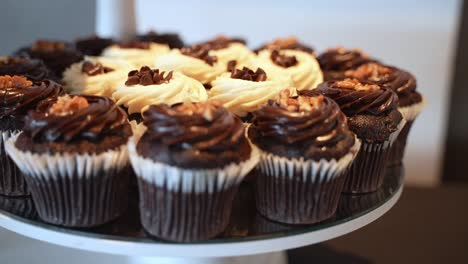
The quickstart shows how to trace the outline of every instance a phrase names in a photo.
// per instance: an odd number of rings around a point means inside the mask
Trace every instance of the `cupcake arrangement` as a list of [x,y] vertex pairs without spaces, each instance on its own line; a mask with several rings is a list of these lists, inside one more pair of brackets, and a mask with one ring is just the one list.
[[[412,125],[424,105],[424,99],[416,89],[416,79],[409,72],[381,62],[358,50],[349,50],[340,47],[327,50],[319,55],[310,47],[294,38],[276,39],[252,51],[242,39],[219,36],[203,42],[187,46],[177,34],[161,34],[150,31],[127,42],[94,36],[79,39],[72,43],[58,41],[40,40],[8,56],[0,57],[0,131],[0,195],[11,199],[18,196],[31,197],[40,219],[51,224],[74,228],[89,228],[109,223],[127,211],[127,199],[133,195],[138,197],[140,222],[149,236],[174,242],[188,242],[208,240],[222,234],[228,226],[235,197],[242,182],[254,192],[257,213],[270,220],[287,225],[315,224],[335,216],[340,198],[348,193],[361,194],[378,191],[383,182],[385,169],[401,165],[408,135]],[[138,182],[138,188],[132,188],[132,182]]]

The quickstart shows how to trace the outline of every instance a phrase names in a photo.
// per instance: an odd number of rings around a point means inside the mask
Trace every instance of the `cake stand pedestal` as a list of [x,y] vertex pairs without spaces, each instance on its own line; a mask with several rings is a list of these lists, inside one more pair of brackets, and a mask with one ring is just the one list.
[[256,213],[253,200],[252,186],[248,184],[242,186],[235,201],[231,222],[223,235],[212,240],[193,243],[177,243],[162,241],[148,236],[141,227],[139,222],[137,200],[132,205],[125,215],[113,222],[97,228],[87,229],[74,229],[54,226],[43,222],[38,218],[32,201],[27,198],[14,198],[0,197],[0,226],[24,236],[54,244],[77,249],[105,253],[130,256],[130,263],[197,263],[212,264],[219,263],[232,264],[236,263],[277,264],[287,263],[285,250],[301,247],[318,243],[350,233],[371,223],[383,215],[395,205],[403,190],[401,168],[395,168],[387,172],[384,184],[381,189],[373,193],[362,195],[343,195],[340,202],[335,218],[313,225],[294,226],[282,224],[271,221]]

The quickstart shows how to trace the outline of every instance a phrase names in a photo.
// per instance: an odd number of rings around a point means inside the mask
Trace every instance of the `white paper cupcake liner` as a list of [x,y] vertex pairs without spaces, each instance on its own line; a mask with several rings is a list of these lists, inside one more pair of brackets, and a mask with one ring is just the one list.
[[404,119],[410,122],[410,121],[414,121],[416,118],[420,113],[427,103],[427,101],[425,97],[422,97],[422,101],[418,103],[409,106],[403,107],[399,107],[398,109],[402,115]]
[[317,181],[328,181],[340,175],[343,171],[347,169],[356,156],[360,148],[361,144],[360,140],[356,137],[355,143],[347,154],[337,160],[336,159],[328,160],[322,159],[318,161],[314,160],[309,160],[302,158],[288,158],[275,155],[270,153],[264,152],[261,153],[261,160],[259,163],[258,169],[263,175],[277,177],[286,177],[291,180],[297,177],[297,175],[301,175],[301,180],[305,182],[309,179],[313,182]]
[[16,148],[15,143],[20,134],[16,134],[7,140],[5,145],[7,153],[14,161],[23,174],[32,177],[36,177],[53,178],[78,176],[80,178],[91,178],[101,176],[103,171],[110,174],[118,172],[128,165],[128,153],[126,144],[119,147],[115,150],[111,150],[98,154],[82,154],[60,153],[52,154],[43,153],[39,154],[28,151],[24,152]]
[[252,151],[249,159],[238,164],[233,163],[219,169],[182,169],[139,156],[136,150],[137,139],[133,138],[129,142],[129,150],[131,163],[136,174],[140,178],[156,186],[167,188],[171,191],[189,193],[193,192],[198,193],[206,192],[211,193],[215,191],[225,190],[239,184],[242,180],[256,165],[260,158],[259,150],[254,146],[252,146]]

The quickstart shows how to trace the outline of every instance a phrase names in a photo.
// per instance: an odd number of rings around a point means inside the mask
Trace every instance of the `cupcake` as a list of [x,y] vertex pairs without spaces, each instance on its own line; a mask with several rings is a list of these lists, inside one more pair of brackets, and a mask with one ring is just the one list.
[[137,38],[138,40],[146,42],[150,42],[168,45],[171,49],[184,47],[184,43],[183,41],[178,34],[172,33],[158,33],[154,31],[150,31],[147,33],[142,35],[138,35]]
[[209,89],[211,86],[211,82],[218,76],[225,72],[227,68],[227,65],[221,64],[216,56],[210,54],[210,47],[206,45],[195,45],[187,48],[175,49],[167,54],[157,57],[154,63],[155,67],[167,71],[178,71],[186,75],[199,81]]
[[13,196],[21,196],[29,194],[25,181],[20,171],[11,159],[7,155],[5,149],[5,142],[11,137],[22,131],[24,124],[23,119],[28,110],[34,109],[41,101],[51,99],[63,94],[63,88],[55,82],[47,80],[35,82],[21,76],[11,76],[5,75],[0,77],[0,95],[2,99],[0,102],[0,130],[1,134],[0,141],[0,195]]
[[292,89],[291,78],[277,77],[275,78],[266,73],[263,69],[258,68],[254,71],[246,67],[240,69],[236,69],[229,73],[226,73],[217,78],[213,81],[213,85],[209,92],[209,100],[221,102],[225,107],[238,116],[244,119],[244,121],[248,121],[251,112],[257,110],[269,100],[278,96],[283,89]]
[[0,76],[4,75],[8,75],[12,76],[17,75],[22,76],[32,81],[41,81],[47,79],[55,79],[55,76],[53,74],[41,60],[37,59],[33,59],[17,57],[0,57]]
[[94,35],[84,38],[76,39],[75,44],[76,48],[80,51],[85,55],[90,56],[97,56],[101,55],[101,54],[105,48],[114,44],[114,40],[110,38],[102,38],[95,35]]
[[416,79],[411,73],[397,68],[376,63],[368,63],[362,65],[354,70],[350,70],[346,72],[346,76],[353,78],[357,78],[361,81],[366,83],[375,84],[385,87],[394,91],[398,96],[399,101],[398,108],[404,119],[407,121],[394,144],[393,143],[387,163],[388,166],[398,166],[402,164],[404,153],[409,132],[414,121],[421,111],[424,105],[424,101],[422,96],[416,89]]
[[95,96],[72,96],[66,95],[47,103],[41,103],[35,111],[30,111],[26,117],[23,132],[12,137],[6,142],[6,150],[24,175],[34,200],[39,216],[43,221],[53,224],[70,227],[86,227],[97,226],[108,222],[118,217],[126,209],[129,168],[127,148],[127,142],[131,134],[131,129],[128,123],[126,114],[108,98]]
[[329,81],[321,84],[313,93],[319,93],[335,100],[348,118],[348,123],[350,128],[362,142],[361,148],[355,160],[347,173],[344,192],[351,193],[366,193],[375,191],[383,184],[385,164],[390,152],[391,147],[406,122],[398,110],[398,96],[391,89],[375,84],[370,84],[362,83],[356,79],[349,79],[339,81]]
[[323,74],[317,61],[312,54],[300,50],[288,49],[277,49],[273,50],[265,49],[258,53],[257,65],[265,70],[269,74],[281,76],[288,75],[292,78],[294,87],[298,90],[310,90],[316,88],[317,85],[323,82]]
[[325,81],[337,80],[341,80],[346,78],[345,73],[347,70],[351,70],[356,68],[363,64],[375,61],[375,60],[370,58],[368,55],[357,49],[346,49],[342,47],[338,47],[336,48],[328,49],[318,57],[318,61],[323,72]]
[[108,47],[102,52],[102,56],[107,57],[124,60],[138,68],[144,66],[149,65],[153,65],[155,58],[169,52],[169,48],[167,45],[155,43],[138,41],[139,40],[133,40],[133,41],[112,45]]
[[131,161],[139,182],[140,198],[140,214],[142,225],[148,233],[161,239],[180,242],[189,242],[209,239],[221,234],[228,224],[234,197],[243,178],[257,164],[259,157],[258,150],[252,147],[246,137],[243,122],[217,103],[187,103],[170,106],[164,104],[150,107],[143,115],[147,129],[140,140],[136,139],[129,144]]
[[63,73],[63,81],[65,89],[70,93],[75,94],[91,95],[111,97],[115,90],[124,83],[127,78],[127,74],[133,69],[132,65],[122,60],[103,57],[85,57],[84,61],[73,64]]
[[[219,66],[229,71],[234,65],[238,68],[247,67],[252,67],[254,64],[255,55],[246,45],[245,41],[241,39],[235,38],[230,38],[223,36],[219,36],[213,39],[199,44],[203,46],[207,46],[209,50],[209,55],[217,57]],[[233,66],[227,66],[232,64]]]
[[257,51],[258,52],[265,49],[272,50],[284,50],[282,49],[291,50],[297,50],[305,52],[314,55],[314,49],[311,47],[298,41],[297,38],[293,37],[289,37],[285,38],[278,38],[271,42],[264,45],[255,51]]
[[76,50],[74,46],[66,42],[58,41],[38,40],[33,44],[29,47],[22,48],[15,53],[16,56],[38,59],[42,60],[49,69],[51,69],[54,74],[57,78],[61,78],[63,73],[67,67],[74,63],[82,60],[83,56],[80,51]]
[[142,67],[139,71],[135,70],[128,73],[128,79],[113,93],[113,97],[117,104],[126,108],[129,115],[131,115],[132,119],[141,120],[141,113],[150,105],[163,103],[170,105],[183,102],[195,102],[206,101],[208,97],[205,89],[201,83],[176,71],[165,72],[158,69],[151,69],[148,67]]
[[338,105],[331,99],[321,95],[305,96],[291,96],[289,90],[284,90],[277,100],[271,100],[264,106],[253,113],[253,120],[248,132],[250,140],[261,150],[261,159],[257,168],[256,196],[257,210],[266,217],[275,221],[290,224],[311,224],[323,221],[333,216],[337,208],[340,195],[342,191],[345,178],[344,173],[355,157],[359,150],[360,143],[348,127],[346,116],[342,113]]

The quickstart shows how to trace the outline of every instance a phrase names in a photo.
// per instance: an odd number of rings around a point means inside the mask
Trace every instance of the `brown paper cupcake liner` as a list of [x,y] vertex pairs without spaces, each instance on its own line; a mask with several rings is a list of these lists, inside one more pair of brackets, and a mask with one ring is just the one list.
[[14,215],[33,220],[37,218],[37,213],[33,201],[30,197],[9,197],[0,195],[0,209],[7,212],[14,214]]
[[46,153],[40,154],[20,151],[14,145],[18,134],[6,141],[6,150],[22,172],[27,182],[36,206],[37,211],[41,219],[49,223],[71,227],[88,227],[101,225],[118,217],[126,209],[128,196],[129,168],[127,146],[123,145],[116,149],[99,154],[78,154],[64,153],[51,155]]
[[20,170],[10,158],[7,154],[5,148],[5,142],[12,136],[19,133],[21,131],[1,131],[0,144],[0,195],[10,196],[14,197],[19,196],[25,196],[29,195],[29,193],[26,182]]
[[299,159],[291,159],[264,152],[258,167],[258,175],[256,183],[256,203],[258,212],[264,216],[272,220],[283,223],[292,224],[311,224],[323,221],[333,216],[336,210],[339,198],[342,191],[344,180],[343,173],[350,165],[357,153],[360,147],[360,141],[356,139],[356,143],[351,149],[349,153],[337,160],[333,159],[329,161],[323,159],[319,161]]

